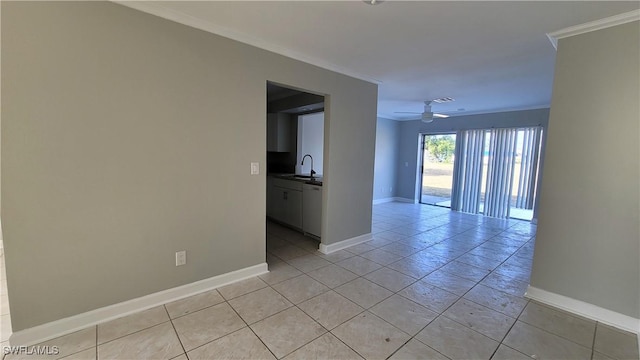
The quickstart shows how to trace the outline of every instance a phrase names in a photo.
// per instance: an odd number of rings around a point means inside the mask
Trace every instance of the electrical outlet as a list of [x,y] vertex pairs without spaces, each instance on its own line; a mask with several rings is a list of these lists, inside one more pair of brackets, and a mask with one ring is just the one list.
[[186,251],[177,251],[175,255],[176,266],[186,265]]
[[258,175],[260,172],[259,163],[257,162],[251,162],[251,175]]

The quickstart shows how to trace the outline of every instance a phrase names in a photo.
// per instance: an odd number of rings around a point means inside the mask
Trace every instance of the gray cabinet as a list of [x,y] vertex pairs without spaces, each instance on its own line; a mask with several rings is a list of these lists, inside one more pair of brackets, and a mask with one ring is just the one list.
[[267,208],[267,215],[273,219],[298,229],[302,229],[302,200],[302,183],[293,181],[275,178],[268,179]]
[[267,151],[272,152],[291,152],[291,123],[290,116],[285,113],[269,113],[267,116]]
[[302,209],[303,219],[302,227],[304,232],[321,238],[322,199],[322,187],[308,184],[303,184],[303,211]]

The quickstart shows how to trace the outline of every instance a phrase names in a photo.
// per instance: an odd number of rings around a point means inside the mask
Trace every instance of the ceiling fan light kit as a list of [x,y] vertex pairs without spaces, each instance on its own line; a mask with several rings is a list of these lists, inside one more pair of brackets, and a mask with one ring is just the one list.
[[363,0],[363,2],[369,5],[378,5],[385,1],[383,0]]
[[[436,118],[447,118],[450,116],[445,114],[435,113],[431,111],[431,103],[434,102],[442,103],[443,102],[450,102],[455,100],[451,98],[439,98],[441,99],[424,101],[424,111],[421,113],[415,113],[421,115],[420,120],[424,123],[430,123]],[[412,113],[414,112],[395,112],[398,113]]]

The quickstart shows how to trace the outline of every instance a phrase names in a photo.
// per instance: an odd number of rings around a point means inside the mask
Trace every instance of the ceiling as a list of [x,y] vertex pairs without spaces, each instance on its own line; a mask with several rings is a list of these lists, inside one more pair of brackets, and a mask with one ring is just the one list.
[[334,70],[379,83],[378,116],[400,120],[417,118],[394,113],[398,111],[422,112],[424,100],[451,96],[455,102],[433,105],[433,111],[453,115],[460,115],[550,107],[555,50],[545,34],[551,32],[640,8],[640,2],[533,1],[495,2],[473,1],[387,1],[374,7],[359,0],[345,1],[172,1],[147,2],[145,6],[152,6],[173,18],[188,19],[188,23],[228,37]]

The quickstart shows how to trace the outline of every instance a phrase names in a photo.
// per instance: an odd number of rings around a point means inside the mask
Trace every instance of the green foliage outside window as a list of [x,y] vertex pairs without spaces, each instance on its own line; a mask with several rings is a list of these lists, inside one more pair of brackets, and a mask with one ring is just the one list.
[[453,161],[454,152],[455,146],[455,140],[453,136],[449,135],[444,135],[440,136],[425,136],[425,148],[432,160],[439,162],[449,163]]

